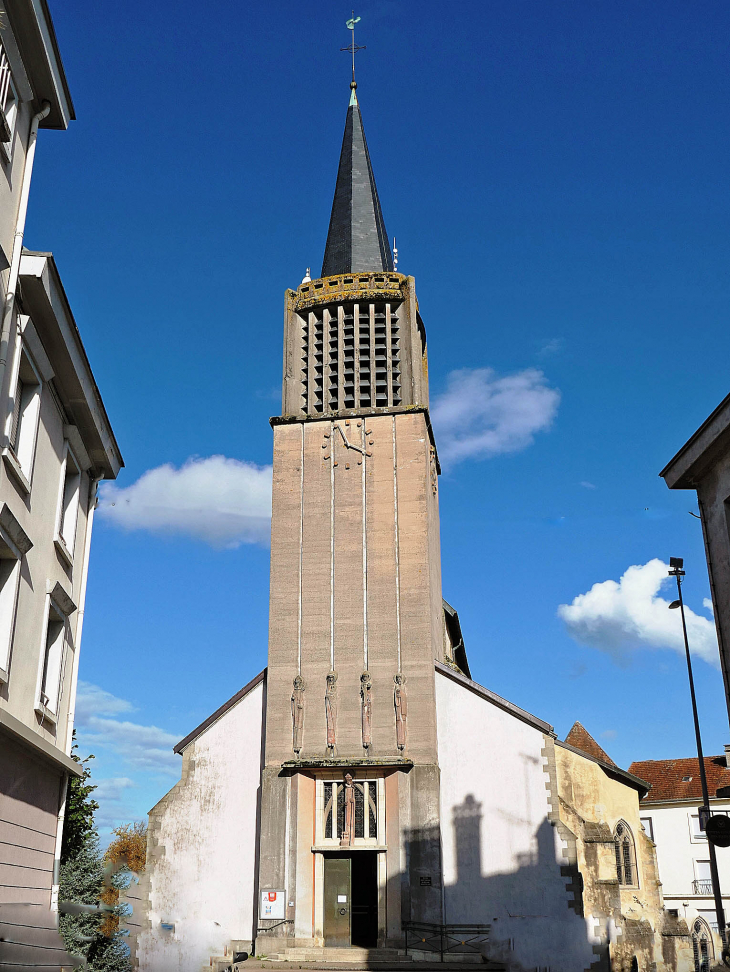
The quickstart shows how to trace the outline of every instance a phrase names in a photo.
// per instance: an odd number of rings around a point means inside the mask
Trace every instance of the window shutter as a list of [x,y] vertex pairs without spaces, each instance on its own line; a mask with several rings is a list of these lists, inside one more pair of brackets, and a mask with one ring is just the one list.
[[10,127],[6,115],[6,111],[8,104],[8,97],[10,90],[11,75],[10,68],[5,51],[0,44],[0,141],[4,143],[9,142],[11,135]]
[[46,706],[55,716],[58,712],[58,707],[63,670],[65,641],[65,622],[63,618],[57,620],[49,618],[46,642],[46,652],[42,692]]
[[17,449],[21,422],[21,409],[24,390],[24,385],[21,379],[18,379],[15,392],[14,399],[12,418],[10,441],[11,446],[16,453]]

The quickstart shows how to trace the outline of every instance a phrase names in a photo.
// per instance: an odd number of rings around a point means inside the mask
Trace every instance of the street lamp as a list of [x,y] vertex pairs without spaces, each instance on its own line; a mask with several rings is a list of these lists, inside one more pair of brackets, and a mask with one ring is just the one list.
[[[685,572],[683,568],[683,558],[671,557],[669,575],[676,578],[678,595],[678,599],[669,604],[669,609],[680,609],[695,730],[703,802],[703,806],[700,810],[700,827],[703,831],[710,816],[709,794],[705,769],[694,683],[687,632],[681,585]],[[725,919],[718,873],[715,846],[708,838],[708,848],[710,860],[710,871],[718,928],[722,943],[722,961],[727,965],[730,954],[727,943]]]

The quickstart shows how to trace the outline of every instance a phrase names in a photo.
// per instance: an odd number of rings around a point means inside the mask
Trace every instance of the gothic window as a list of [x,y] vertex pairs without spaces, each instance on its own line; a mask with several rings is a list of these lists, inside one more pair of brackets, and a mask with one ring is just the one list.
[[335,800],[337,785],[329,782],[324,782],[324,835],[326,839],[331,839],[333,835],[333,791],[335,791]]
[[622,821],[617,824],[614,835],[615,860],[618,879],[620,885],[633,886],[637,884],[636,862],[633,838],[631,831],[626,823]]
[[699,918],[694,921],[692,932],[692,938],[694,962],[694,968],[695,972],[710,972],[711,963],[714,956],[710,932],[708,927],[702,919]]
[[[377,783],[373,781],[355,781],[353,785],[355,804],[355,839],[375,840],[377,836]],[[324,839],[340,839],[345,828],[345,785],[341,783],[325,782],[323,787],[324,793]]]

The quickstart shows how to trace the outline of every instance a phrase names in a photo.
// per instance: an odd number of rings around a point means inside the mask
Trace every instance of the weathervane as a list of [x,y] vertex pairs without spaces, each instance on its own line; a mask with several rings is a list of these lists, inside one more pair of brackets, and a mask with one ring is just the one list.
[[355,17],[353,9],[351,18],[346,22],[346,26],[351,32],[351,42],[349,46],[341,48],[341,51],[351,52],[352,56],[352,78],[351,87],[356,89],[355,72],[355,54],[360,51],[366,49],[365,45],[359,46],[355,44],[355,24],[361,20],[359,16]]

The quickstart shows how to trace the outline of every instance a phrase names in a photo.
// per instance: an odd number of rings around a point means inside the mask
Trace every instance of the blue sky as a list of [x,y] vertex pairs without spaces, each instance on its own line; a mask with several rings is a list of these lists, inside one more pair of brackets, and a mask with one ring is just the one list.
[[[728,136],[730,6],[719,2],[459,2],[362,0],[358,81],[363,116],[388,232],[398,238],[401,271],[414,275],[428,335],[431,385],[445,470],[440,487],[444,593],[459,611],[475,679],[554,724],[561,738],[578,718],[617,761],[692,755],[693,739],[684,664],[656,591],[663,572],[650,562],[684,555],[706,751],[717,753],[730,738],[705,598],[709,592],[694,494],[668,491],[657,473],[728,391],[730,223]],[[272,441],[268,418],[279,410],[283,292],[321,264],[348,98],[347,7],[333,2],[192,3],[187,0],[91,5],[72,0],[52,8],[78,118],[67,133],[41,133],[26,236],[29,248],[53,249],[126,462],[115,496],[107,492],[96,518],[81,664],[81,749],[95,752],[104,827],[143,815],[177,779],[180,764],[171,747],[265,665],[268,603],[266,488]],[[604,586],[560,616],[558,610],[605,581],[617,582],[633,566],[620,588]]]

